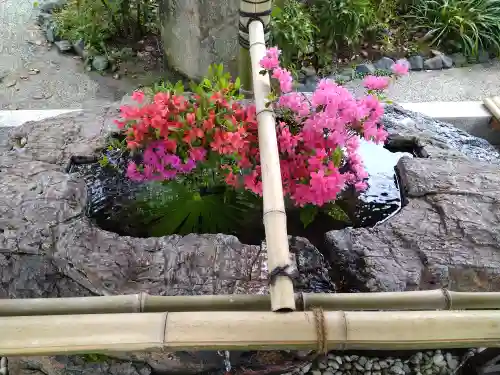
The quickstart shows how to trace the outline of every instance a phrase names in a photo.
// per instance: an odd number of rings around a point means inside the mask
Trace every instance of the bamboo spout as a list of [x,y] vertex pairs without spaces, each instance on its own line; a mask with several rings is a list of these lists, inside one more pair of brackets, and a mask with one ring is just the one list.
[[[252,78],[258,124],[259,146],[261,158],[261,167],[263,190],[264,221],[268,258],[268,267],[271,273],[278,268],[289,266],[290,262],[289,248],[286,223],[286,217],[283,194],[278,148],[277,143],[275,119],[273,109],[266,106],[271,89],[269,76],[260,74],[260,60],[265,56],[266,50],[263,25],[261,21],[252,21],[249,26],[250,50],[252,69]],[[285,311],[295,310],[294,294],[292,280],[285,276],[278,276],[270,286],[272,311]]]

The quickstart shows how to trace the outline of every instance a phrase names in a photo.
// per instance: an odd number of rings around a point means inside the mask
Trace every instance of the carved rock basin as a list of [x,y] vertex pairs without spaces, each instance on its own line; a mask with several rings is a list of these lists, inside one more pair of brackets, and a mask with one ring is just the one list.
[[[223,294],[239,293],[258,294],[267,292],[268,274],[265,264],[265,251],[259,246],[241,244],[236,237],[224,235],[195,235],[152,238],[133,238],[107,232],[93,225],[85,216],[86,188],[83,180],[66,173],[66,166],[71,156],[90,156],[103,146],[117,112],[116,106],[86,110],[24,125],[12,132],[9,142],[0,144],[0,298],[62,297],[136,293],[142,291],[157,295]],[[374,228],[362,228],[328,232],[319,250],[302,238],[292,238],[291,249],[297,269],[296,291],[334,292],[333,280],[341,290],[395,290],[428,289],[445,286],[455,290],[499,290],[498,271],[500,214],[498,210],[500,174],[498,153],[486,143],[441,123],[389,108],[385,120],[390,133],[411,139],[418,137],[430,155],[430,159],[402,158],[398,168],[409,202],[400,213]],[[66,356],[11,359],[22,375],[26,369],[52,375],[62,366],[67,374],[139,374],[225,372],[224,356],[211,352],[193,352],[152,354],[118,353],[104,363],[95,363],[78,356]],[[283,373],[310,366],[303,353],[282,351],[269,353],[252,352],[232,353],[231,361],[237,374],[250,369],[260,374]],[[441,127],[448,129],[444,136]]]

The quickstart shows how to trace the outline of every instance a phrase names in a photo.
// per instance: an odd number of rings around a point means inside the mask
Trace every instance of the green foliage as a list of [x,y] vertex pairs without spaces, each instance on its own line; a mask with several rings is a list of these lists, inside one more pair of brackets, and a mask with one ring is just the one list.
[[156,3],[151,0],[69,0],[63,9],[55,14],[55,19],[59,36],[72,41],[83,39],[90,53],[107,53],[105,45],[110,41],[117,39],[124,40],[137,39],[149,32],[156,31],[157,15],[158,11]]
[[237,230],[243,228],[253,214],[260,214],[260,199],[249,192],[238,192],[224,185],[214,185],[208,184],[201,186],[183,181],[173,181],[159,184],[153,184],[150,192],[139,199],[137,210],[141,215],[141,222],[148,228],[151,236],[160,236],[173,234],[206,233],[233,233]]
[[429,40],[431,45],[454,51],[460,51],[468,55],[475,55],[479,49],[483,49],[496,52],[500,52],[500,1],[496,0],[430,0],[417,2],[412,8],[409,17],[416,29],[427,32],[425,39]]
[[275,6],[272,13],[271,38],[272,45],[278,45],[282,50],[282,55],[281,60],[283,65],[294,71],[300,69],[303,59],[307,57],[314,49],[314,36],[319,30],[314,24],[310,14],[305,6],[296,0],[287,0],[283,8]]
[[[191,92],[199,94],[202,93],[206,94],[218,91],[224,91],[226,95],[230,97],[234,100],[238,100],[243,97],[238,93],[241,86],[240,79],[238,78],[233,82],[230,74],[224,71],[224,66],[221,64],[214,64],[209,66],[207,74],[199,83],[193,82],[189,84]],[[166,92],[178,95],[182,95],[186,91],[184,83],[182,81],[178,81],[174,84],[168,81],[161,81],[163,82],[156,83],[146,91],[148,94],[153,95],[160,92]]]
[[351,221],[348,215],[337,203],[333,202],[334,203],[329,203],[319,209],[317,206],[311,205],[306,205],[300,209],[300,219],[305,228],[309,226],[312,222],[313,223],[319,213],[324,213],[332,218],[337,221],[346,223],[350,223]]
[[345,46],[351,46],[359,44],[368,27],[372,25],[375,19],[375,13],[372,4],[369,0],[315,0],[312,9],[313,18],[319,29],[318,37],[320,41],[319,45],[323,51],[335,49]]
[[55,14],[55,19],[58,33],[65,39],[76,41],[82,38],[88,47],[100,53],[105,52],[105,44],[117,31],[112,20],[112,11],[108,11],[102,2],[93,0],[70,0],[64,8],[60,12]]

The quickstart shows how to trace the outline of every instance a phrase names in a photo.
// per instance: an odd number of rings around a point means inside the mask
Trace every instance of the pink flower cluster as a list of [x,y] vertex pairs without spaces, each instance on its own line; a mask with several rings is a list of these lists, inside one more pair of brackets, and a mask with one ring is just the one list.
[[[370,95],[357,100],[344,88],[329,80],[322,80],[311,97],[292,91],[293,80],[290,72],[279,66],[280,50],[270,47],[260,64],[279,85],[281,94],[274,104],[281,114],[276,129],[284,193],[289,197],[294,205],[301,207],[309,204],[322,206],[335,200],[340,192],[350,185],[359,191],[367,188],[366,179],[368,175],[358,154],[361,139],[381,143],[385,141],[387,133],[379,123],[384,109],[376,96]],[[226,91],[218,91],[191,99],[166,93],[157,94],[151,102],[136,107],[128,106],[121,107],[123,120],[117,122],[127,136],[128,148],[142,152],[142,164],[131,162],[126,173],[135,180],[170,180],[181,174],[197,173],[207,167],[220,172],[228,185],[249,190],[258,195],[262,195],[262,179],[255,105],[245,106],[233,101]],[[374,76],[371,83],[379,90],[386,86],[386,80]],[[134,98],[141,103],[144,99],[142,93],[135,93]],[[394,68],[400,73],[403,68]]]
[[[310,98],[292,91],[292,80],[290,72],[280,67],[278,59],[280,52],[277,48],[270,48],[260,63],[263,69],[269,70],[271,77],[279,81],[281,95],[275,104],[281,112],[291,114],[278,123],[277,135],[284,192],[298,206],[309,204],[321,206],[336,199],[339,193],[348,186],[353,186],[358,190],[364,190],[367,186],[365,180],[368,176],[357,152],[360,144],[360,137],[378,143],[386,141],[387,133],[378,122],[383,114],[383,107],[376,97],[370,96],[357,100],[344,88],[329,80],[322,80]],[[241,166],[237,173],[244,175],[244,187],[260,194],[261,177],[259,165],[255,165],[250,168]],[[253,155],[242,154],[244,160],[260,161],[258,153]],[[232,171],[228,183],[237,187],[238,180]],[[246,150],[258,151],[258,144],[250,144]]]
[[[364,87],[370,90],[377,91],[379,92],[387,89],[390,83],[390,77],[384,76],[382,77],[370,75],[364,78],[363,83]],[[394,75],[396,79],[409,73],[409,65],[408,61],[402,59],[398,60],[392,65],[391,70]]]

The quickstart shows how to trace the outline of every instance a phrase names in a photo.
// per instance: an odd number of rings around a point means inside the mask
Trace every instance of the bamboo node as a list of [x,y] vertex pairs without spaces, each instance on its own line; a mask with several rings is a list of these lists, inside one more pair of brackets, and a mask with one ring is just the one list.
[[249,49],[251,49],[253,46],[258,45],[264,45],[266,48],[266,44],[262,42],[258,41],[254,42],[249,45]]
[[452,308],[452,299],[451,294],[448,289],[444,288],[441,289],[441,290],[445,299],[445,310],[451,310]]
[[143,292],[141,292],[138,294],[139,302],[139,311],[141,312],[145,312],[146,302],[147,297],[147,293]]
[[274,110],[272,108],[268,107],[269,108],[265,108],[257,112],[256,114],[257,118],[261,113],[268,112],[272,113],[274,117],[275,113]]
[[313,312],[315,320],[317,340],[317,354],[327,354],[328,350],[327,342],[328,344],[326,329],[326,324],[324,314],[322,308],[313,308]]
[[287,265],[275,267],[269,274],[269,283],[270,285],[274,285],[276,281],[277,277],[278,277],[282,276],[287,277],[293,281],[295,277],[293,272],[294,271],[289,268],[291,268],[289,264],[287,264]]

